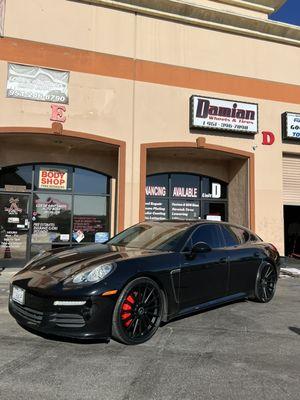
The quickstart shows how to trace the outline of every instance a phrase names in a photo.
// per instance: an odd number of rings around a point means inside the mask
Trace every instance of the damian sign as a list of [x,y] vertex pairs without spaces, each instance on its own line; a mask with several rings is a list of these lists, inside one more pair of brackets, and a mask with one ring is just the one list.
[[45,189],[66,190],[67,188],[67,176],[68,174],[66,170],[43,169],[42,169],[42,167],[39,172],[39,188],[41,189]]
[[246,103],[244,102],[227,100],[194,95],[190,99],[190,127],[193,129],[206,129],[239,132],[249,134],[255,134],[258,130],[258,105],[254,103]]

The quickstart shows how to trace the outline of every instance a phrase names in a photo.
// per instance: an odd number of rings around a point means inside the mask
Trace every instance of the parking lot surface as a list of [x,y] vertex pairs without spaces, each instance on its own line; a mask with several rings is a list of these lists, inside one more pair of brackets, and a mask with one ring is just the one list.
[[300,279],[288,277],[279,280],[276,296],[270,304],[262,304],[246,301],[234,303],[171,322],[162,327],[149,342],[138,346],[125,346],[116,342],[86,344],[46,339],[29,333],[21,328],[9,315],[7,310],[8,280],[0,275],[0,400],[23,399],[55,400],[62,399],[81,400],[85,399],[110,400],[150,400],[154,399],[171,400],[220,400],[260,400],[267,399],[278,400],[299,399],[300,387],[299,373],[300,369],[300,314],[299,310],[300,290]]

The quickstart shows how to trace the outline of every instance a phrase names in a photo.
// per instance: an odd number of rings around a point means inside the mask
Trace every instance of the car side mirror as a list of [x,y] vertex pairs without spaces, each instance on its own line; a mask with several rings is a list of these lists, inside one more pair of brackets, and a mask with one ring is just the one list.
[[203,242],[198,242],[192,247],[191,254],[193,254],[206,253],[211,251],[211,248],[207,243]]

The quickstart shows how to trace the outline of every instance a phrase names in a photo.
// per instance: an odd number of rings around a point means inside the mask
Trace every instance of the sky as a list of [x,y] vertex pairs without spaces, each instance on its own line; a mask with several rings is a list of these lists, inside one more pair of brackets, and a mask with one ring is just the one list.
[[300,0],[287,0],[285,4],[276,12],[269,16],[270,19],[282,22],[296,25],[300,26]]

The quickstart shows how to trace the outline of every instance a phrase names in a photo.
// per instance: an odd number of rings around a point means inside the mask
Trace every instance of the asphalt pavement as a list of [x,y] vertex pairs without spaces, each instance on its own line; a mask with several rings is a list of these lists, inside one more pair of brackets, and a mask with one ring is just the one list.
[[276,296],[270,304],[260,304],[248,301],[234,303],[171,322],[162,327],[149,342],[138,346],[125,346],[115,342],[86,344],[46,339],[29,333],[21,328],[9,315],[7,309],[8,285],[8,274],[3,274],[0,278],[0,400],[70,400],[153,400],[264,400],[298,400],[300,391],[300,319],[299,306],[300,278],[284,277],[279,280]]

